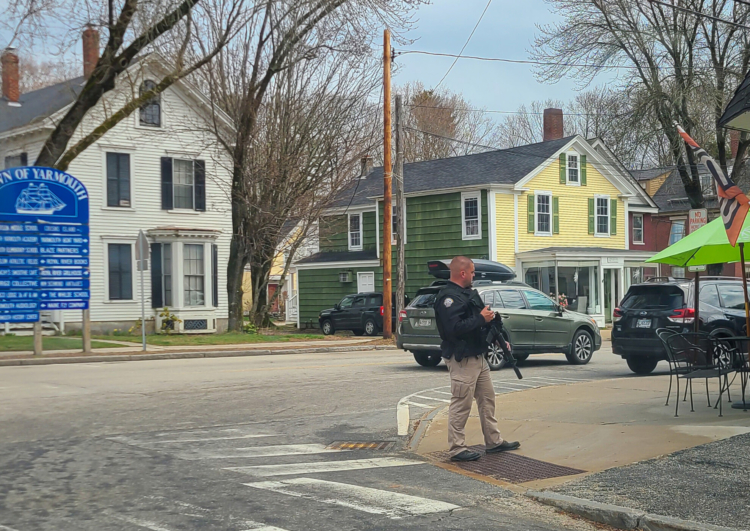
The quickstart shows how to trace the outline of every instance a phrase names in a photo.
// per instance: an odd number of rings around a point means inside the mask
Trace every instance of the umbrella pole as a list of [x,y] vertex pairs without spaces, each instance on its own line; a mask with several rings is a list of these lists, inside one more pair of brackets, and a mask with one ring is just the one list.
[[[741,272],[743,287],[745,303],[746,327],[746,337],[750,332],[750,303],[748,300],[748,292],[747,281],[745,271],[744,243],[739,243],[741,263]],[[750,353],[750,340],[748,343],[749,355]]]
[[694,327],[696,333],[700,331],[700,324],[699,317],[700,319],[699,310],[699,290],[700,280],[699,282],[700,272],[698,271],[695,272],[694,293],[694,310],[695,314],[694,321],[695,322]]

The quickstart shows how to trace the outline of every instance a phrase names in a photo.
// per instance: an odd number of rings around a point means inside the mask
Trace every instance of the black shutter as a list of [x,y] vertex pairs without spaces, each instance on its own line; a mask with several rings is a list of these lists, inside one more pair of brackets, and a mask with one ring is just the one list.
[[26,152],[22,152],[20,156],[21,162],[21,166],[27,166],[28,164],[28,157]]
[[107,153],[106,161],[107,181],[107,206],[111,207],[115,207],[119,206],[119,184],[118,157],[116,153]]
[[161,157],[161,173],[162,195],[162,210],[171,210],[173,207],[173,162],[172,158],[166,157]]
[[212,246],[212,304],[214,307],[218,307],[219,288],[218,283],[218,246],[214,244]]
[[205,160],[195,160],[194,165],[195,200],[195,210],[200,211],[206,211],[205,179]]
[[162,244],[158,243],[151,243],[151,288],[152,308],[163,308],[162,278]]

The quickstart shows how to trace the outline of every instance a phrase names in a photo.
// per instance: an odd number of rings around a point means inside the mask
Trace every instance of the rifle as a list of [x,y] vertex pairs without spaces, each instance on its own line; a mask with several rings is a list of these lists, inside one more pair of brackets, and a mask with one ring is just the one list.
[[512,353],[507,347],[505,337],[503,334],[503,324],[502,319],[499,313],[495,311],[495,315],[493,319],[489,324],[489,329],[486,341],[489,347],[493,347],[502,351],[503,357],[505,364],[512,367],[518,379],[522,379],[523,377],[517,365],[517,361],[514,357]]

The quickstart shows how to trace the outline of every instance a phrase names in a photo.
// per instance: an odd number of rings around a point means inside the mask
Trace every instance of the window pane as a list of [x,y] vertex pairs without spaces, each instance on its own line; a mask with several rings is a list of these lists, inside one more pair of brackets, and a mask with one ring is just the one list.
[[552,311],[556,310],[556,306],[554,302],[545,296],[541,293],[533,291],[524,290],[524,294],[530,306],[530,309],[535,310]]
[[108,244],[108,256],[109,300],[128,300],[132,299],[132,278],[131,255],[131,246],[128,244]]
[[521,295],[518,291],[514,290],[508,290],[499,292],[503,303],[506,308],[511,309],[526,309],[526,304]]
[[172,285],[172,244],[166,243],[168,244],[163,244],[162,257],[162,274],[163,296],[164,306],[173,306]]
[[596,232],[599,234],[609,234],[609,198],[596,198],[597,212],[597,228]]
[[494,292],[492,291],[486,291],[481,293],[481,298],[485,305],[489,305],[490,307],[494,306]]
[[744,310],[744,294],[741,286],[727,285],[719,285],[718,287],[722,302],[722,306],[727,309]]
[[362,245],[361,230],[361,220],[360,215],[349,215],[349,229],[350,247],[359,247]]
[[673,221],[671,227],[670,232],[669,245],[671,245],[682,239],[684,237],[685,227],[685,221]]
[[578,182],[578,159],[577,155],[568,155],[568,180],[571,182]]
[[561,302],[567,302],[567,308],[573,311],[591,314],[596,313],[596,304],[598,304],[599,283],[598,280],[598,266],[584,266],[558,265],[558,278],[559,294],[561,298]]
[[544,233],[551,233],[551,197],[548,195],[536,195],[537,211],[537,232]]
[[193,161],[185,160],[173,159],[173,186],[174,208],[193,209],[194,202],[194,168]]
[[[156,95],[140,108],[140,125],[160,127],[160,95]],[[141,85],[139,94],[141,94],[156,87],[156,83],[151,80],[146,80]]]
[[339,305],[341,309],[351,308],[354,298],[352,297],[345,297],[340,303]]
[[204,305],[204,297],[205,293],[204,286],[204,246],[191,244],[183,246],[183,261],[184,277],[183,281],[185,304],[187,306],[197,306]]
[[[721,307],[718,293],[715,285],[709,285],[701,288],[700,295],[700,303],[704,304],[708,304],[715,307]],[[744,308],[744,302],[743,304],[743,310]]]
[[22,166],[22,156],[21,154],[13,156],[5,156],[5,169],[13,168],[17,167]]
[[478,198],[467,198],[464,203],[465,211],[465,220],[474,219],[478,219]]
[[633,215],[633,242],[643,243],[643,215]]
[[479,224],[478,220],[466,220],[466,234],[467,236],[474,235],[479,235]]

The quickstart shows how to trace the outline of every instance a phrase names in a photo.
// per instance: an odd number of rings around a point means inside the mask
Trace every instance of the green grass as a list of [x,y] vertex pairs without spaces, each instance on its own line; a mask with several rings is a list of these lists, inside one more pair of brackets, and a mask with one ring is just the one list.
[[[146,335],[147,344],[162,346],[186,346],[217,345],[272,342],[303,341],[324,338],[319,334],[294,334],[276,335],[250,334],[229,332],[224,334],[187,335]],[[139,344],[142,340],[140,335],[119,335],[115,336],[95,335],[92,339],[130,341]]]
[[[43,351],[49,351],[71,349],[82,349],[82,339],[78,337],[43,336]],[[23,351],[33,351],[33,336],[0,336],[0,352]],[[92,348],[98,348],[121,347],[121,345],[99,341],[92,341]]]

